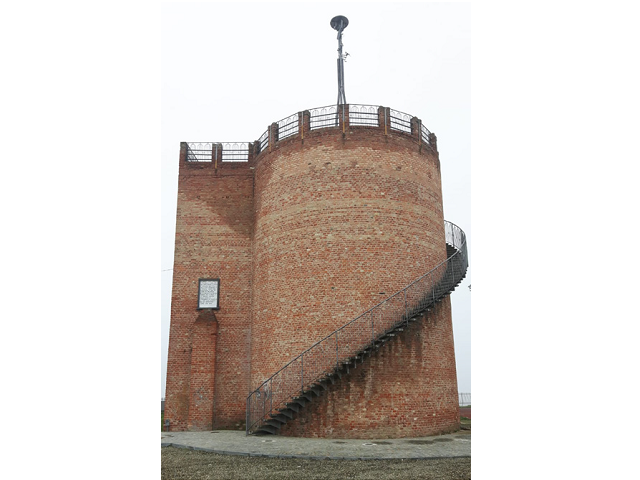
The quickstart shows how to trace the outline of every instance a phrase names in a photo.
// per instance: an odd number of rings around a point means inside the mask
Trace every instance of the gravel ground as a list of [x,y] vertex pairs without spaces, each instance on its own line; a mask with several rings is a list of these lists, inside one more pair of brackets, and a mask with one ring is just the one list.
[[163,480],[248,479],[335,480],[358,479],[385,480],[389,479],[454,480],[471,479],[471,458],[462,458],[423,460],[320,460],[263,458],[230,455],[222,455],[208,452],[172,447],[162,447],[162,462],[161,471]]

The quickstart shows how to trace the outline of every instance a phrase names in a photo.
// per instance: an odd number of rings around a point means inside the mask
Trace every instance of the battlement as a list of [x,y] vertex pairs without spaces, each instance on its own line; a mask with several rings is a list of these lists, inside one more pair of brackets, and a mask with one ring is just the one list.
[[299,112],[272,123],[258,139],[252,142],[181,142],[181,163],[192,165],[211,165],[216,169],[223,167],[242,168],[253,164],[254,159],[264,152],[269,151],[280,142],[294,138],[304,139],[321,130],[334,129],[344,134],[354,128],[380,129],[385,135],[392,132],[414,139],[416,143],[437,153],[437,137],[425,127],[419,118],[387,107],[357,104],[319,107]]

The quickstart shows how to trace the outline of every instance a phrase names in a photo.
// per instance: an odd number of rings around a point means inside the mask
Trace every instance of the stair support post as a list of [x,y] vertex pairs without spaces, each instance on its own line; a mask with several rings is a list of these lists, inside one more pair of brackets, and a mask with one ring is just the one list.
[[449,260],[448,262],[451,266],[451,270],[452,282],[451,286],[455,285],[455,276],[454,265],[453,261]]
[[371,340],[372,344],[375,340],[374,325],[373,309],[371,312],[371,331],[372,335]]
[[262,411],[263,419],[266,415],[266,404],[267,396],[266,387],[265,390],[263,392],[263,406]]
[[304,355],[302,355],[301,358],[301,393],[305,392],[304,391]]
[[408,327],[409,323],[409,319],[407,309],[406,287],[403,292],[404,294],[404,309],[405,319],[407,327]]
[[435,286],[433,282],[433,276],[431,272],[429,274],[430,278],[430,282],[432,290],[432,303],[435,303]]

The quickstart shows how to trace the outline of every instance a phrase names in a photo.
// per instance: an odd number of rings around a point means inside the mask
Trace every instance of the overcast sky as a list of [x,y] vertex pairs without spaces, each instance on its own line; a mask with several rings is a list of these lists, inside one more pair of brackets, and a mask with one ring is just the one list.
[[466,278],[452,295],[453,324],[459,392],[471,392],[471,344],[470,289],[473,260],[473,240],[470,217],[470,21],[468,4],[396,3],[336,3],[300,4],[262,3],[258,4],[220,3],[164,4],[162,19],[162,350],[161,397],[165,392],[175,226],[179,145],[181,141],[255,141],[271,123],[302,110],[337,103],[337,34],[329,25],[335,15],[345,15],[350,21],[343,34],[343,52],[349,53],[345,66],[345,90],[347,102],[385,106],[419,117],[427,128],[437,135],[441,164],[445,219],[458,225],[466,232],[469,245],[470,267]]

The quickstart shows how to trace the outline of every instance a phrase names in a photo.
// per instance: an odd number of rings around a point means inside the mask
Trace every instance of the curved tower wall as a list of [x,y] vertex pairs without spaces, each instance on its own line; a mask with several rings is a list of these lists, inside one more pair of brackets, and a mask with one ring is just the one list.
[[[266,136],[251,144],[209,144],[205,153],[194,144],[181,144],[181,149],[171,321],[165,414],[172,430],[207,430],[213,428],[244,428],[247,395],[304,350],[434,268],[446,258],[439,160],[434,136],[425,137],[418,118],[405,121],[404,132],[392,129],[388,108],[378,108],[378,127],[350,126],[348,111],[337,127],[309,129],[314,116],[305,111],[279,123],[288,137],[278,141],[278,124],[272,124]],[[340,380],[281,429],[284,435],[356,438],[419,436],[454,430],[459,427],[455,365],[450,308],[447,298],[424,319],[415,323]],[[197,310],[198,278],[220,278],[220,310]],[[291,135],[291,124],[299,128]]]
[[255,387],[308,347],[430,270],[446,258],[439,162],[435,152],[408,134],[379,128],[354,127],[345,129],[333,128],[305,132],[304,139],[294,138],[278,142],[271,150],[262,153],[255,159],[255,209],[253,247],[253,306],[251,342],[251,384]]
[[295,419],[284,426],[279,433],[285,436],[294,436],[332,438],[386,438],[419,437],[451,432],[459,429],[459,416],[457,382],[450,302],[449,296],[444,298],[432,311],[407,327],[394,341],[388,342],[334,384],[328,384],[328,390],[302,410]]

